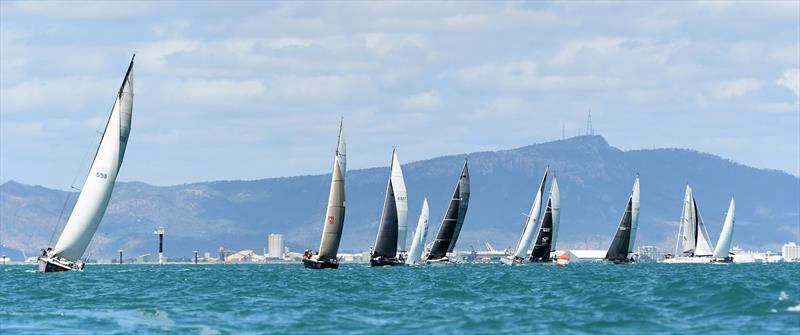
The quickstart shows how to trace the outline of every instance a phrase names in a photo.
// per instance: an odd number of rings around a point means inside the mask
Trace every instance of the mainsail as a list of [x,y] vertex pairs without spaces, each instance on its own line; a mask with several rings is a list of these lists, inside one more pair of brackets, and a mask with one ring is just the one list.
[[734,226],[735,218],[735,201],[733,197],[731,199],[722,230],[718,241],[713,253],[713,258],[725,258],[729,256],[730,245]]
[[615,236],[604,259],[615,262],[628,262],[628,255],[632,252],[636,236],[634,235],[635,229],[638,225],[638,213],[640,200],[639,183],[638,175],[635,180],[632,192],[626,205],[625,211],[621,219]]
[[688,184],[686,188],[678,236],[676,243],[675,256],[683,255],[688,256],[710,256],[712,253],[709,237],[703,221],[700,215],[698,207],[691,188]]
[[551,187],[550,195],[548,199],[547,206],[536,236],[534,246],[531,254],[530,261],[545,262],[550,260],[551,252],[555,251],[556,231],[560,214],[560,195],[556,181],[554,177]]
[[339,246],[341,240],[345,211],[345,191],[346,161],[345,144],[343,130],[343,124],[340,122],[339,138],[334,163],[330,190],[326,215],[319,252],[316,260],[323,261],[332,261],[336,260]]
[[549,168],[549,166],[546,168],[533,202],[529,213],[527,216],[524,228],[516,250],[513,255],[515,259],[520,258],[524,258],[526,257],[531,244],[535,236],[534,234],[541,209],[541,205],[544,191],[545,184]]
[[53,255],[72,261],[78,260],[82,257],[106,211],[125,152],[131,127],[131,123],[133,99],[133,58],[132,58],[116,98],[88,174],[71,214],[53,250]]
[[429,215],[429,209],[427,199],[426,197],[423,202],[423,203],[421,212],[408,254],[406,262],[408,264],[414,264],[420,260],[424,247],[428,231]]
[[465,160],[464,165],[453,195],[444,218],[441,224],[428,256],[428,260],[436,260],[444,258],[447,252],[451,252],[455,245],[467,211],[470,192],[469,185],[469,177],[467,163]]
[[408,201],[406,188],[403,173],[395,150],[393,154],[390,179],[394,193],[394,197],[396,209],[397,223],[397,250],[400,252],[406,252],[406,245],[408,221]]
[[376,241],[371,257],[395,258],[397,251],[398,225],[398,219],[396,202],[391,177],[387,186],[383,209]]

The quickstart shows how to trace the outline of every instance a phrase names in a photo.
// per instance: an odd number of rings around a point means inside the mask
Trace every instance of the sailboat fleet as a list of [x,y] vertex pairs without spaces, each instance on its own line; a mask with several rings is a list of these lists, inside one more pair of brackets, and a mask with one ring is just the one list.
[[[118,92],[86,179],[67,222],[54,247],[44,248],[38,260],[40,272],[57,272],[84,269],[82,258],[106,211],[124,155],[130,133],[133,101],[133,56]],[[444,216],[433,241],[426,245],[429,228],[429,208],[427,198],[424,199],[416,228],[407,249],[408,213],[408,197],[402,168],[394,148],[377,235],[370,253],[370,266],[381,266],[453,264],[451,259],[466,217],[470,196],[470,179],[467,159],[465,160]],[[547,166],[538,186],[516,247],[501,258],[501,264],[517,265],[554,263],[560,219],[561,203],[560,191],[555,176],[551,181],[546,203],[543,202],[549,170]],[[735,219],[735,200],[731,199],[719,240],[713,249],[691,187],[687,185],[684,198],[674,256],[668,258],[662,263],[720,263],[731,262],[730,249]],[[337,269],[339,265],[338,253],[344,226],[345,210],[346,148],[343,121],[340,122],[331,175],[330,189],[318,252],[307,250],[302,259],[305,269]],[[618,264],[636,262],[634,248],[639,219],[640,197],[639,177],[636,176],[631,193],[613,239],[604,257],[607,262]],[[567,264],[562,255],[556,263]]]

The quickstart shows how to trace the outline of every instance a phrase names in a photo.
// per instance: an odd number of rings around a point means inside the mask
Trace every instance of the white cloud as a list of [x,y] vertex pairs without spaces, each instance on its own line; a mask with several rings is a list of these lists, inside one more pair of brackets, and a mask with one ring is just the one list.
[[35,78],[9,87],[0,87],[0,110],[4,113],[35,110],[40,114],[56,113],[65,110],[74,110],[87,107],[89,102],[102,98],[107,98],[109,106],[113,101],[114,93],[119,84],[116,80],[95,78],[82,76],[71,76],[42,79]]
[[798,99],[800,99],[800,67],[795,69],[788,69],[783,72],[781,77],[775,82],[791,90],[795,94]]
[[452,76],[464,85],[490,89],[523,90],[564,90],[564,91],[608,88],[615,85],[614,81],[595,76],[553,75],[539,75],[538,64],[528,61],[515,61],[517,62],[483,64],[458,70]]
[[219,106],[240,106],[248,103],[252,103],[254,99],[262,95],[266,92],[266,87],[260,82],[256,80],[246,80],[240,81],[224,79],[219,80],[193,79],[192,80],[172,81],[165,83],[160,91],[165,95],[165,99],[172,99],[177,100],[177,103],[187,105],[204,105],[209,104]]
[[9,6],[7,10],[17,13],[61,19],[109,19],[121,17],[135,16],[146,13],[150,9],[150,4],[145,2],[117,1],[18,1]]
[[439,108],[442,104],[441,98],[439,93],[435,91],[429,91],[411,95],[406,97],[401,100],[401,107],[406,109],[415,110],[434,110]]
[[714,95],[719,98],[729,98],[741,96],[760,89],[764,84],[764,82],[760,80],[751,78],[743,78],[741,79],[727,81],[716,84],[713,90]]

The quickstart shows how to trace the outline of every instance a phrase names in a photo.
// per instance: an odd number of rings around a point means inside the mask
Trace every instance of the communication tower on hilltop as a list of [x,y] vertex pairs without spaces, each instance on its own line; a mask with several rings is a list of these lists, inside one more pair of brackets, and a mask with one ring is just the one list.
[[591,113],[591,109],[589,109],[587,120],[586,133],[586,135],[592,136],[595,135],[595,134],[592,123]]

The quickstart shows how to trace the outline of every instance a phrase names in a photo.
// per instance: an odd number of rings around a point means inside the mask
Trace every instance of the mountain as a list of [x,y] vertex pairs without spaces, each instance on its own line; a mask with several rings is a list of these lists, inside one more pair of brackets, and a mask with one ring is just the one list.
[[[737,220],[732,244],[744,247],[777,250],[780,244],[800,238],[800,178],[780,171],[755,169],[712,155],[686,149],[664,149],[623,151],[611,146],[600,136],[582,136],[509,150],[440,157],[403,165],[409,196],[409,231],[413,233],[424,195],[429,198],[432,228],[428,238],[435,235],[464,160],[469,159],[472,191],[468,213],[457,249],[480,248],[488,241],[498,247],[509,247],[516,243],[543,170],[547,164],[558,178],[562,197],[562,221],[558,247],[587,248],[606,248],[615,231],[636,174],[641,176],[642,196],[640,226],[637,245],[659,245],[672,251],[686,182],[693,186],[700,210],[714,242],[719,233],[730,196],[735,194],[737,202]],[[93,257],[112,258],[120,248],[129,256],[157,251],[157,239],[152,233],[158,225],[166,228],[165,247],[168,257],[189,256],[194,250],[215,252],[221,246],[234,250],[246,249],[263,250],[269,233],[283,233],[285,244],[295,251],[318,247],[329,187],[329,174],[245,181],[217,181],[162,187],[136,182],[118,183],[105,217],[89,251]],[[61,227],[77,194],[9,181],[0,186],[0,237],[6,246],[2,252],[17,257],[10,249],[23,250],[29,255],[48,245],[60,213],[64,210]],[[389,170],[385,167],[349,171],[347,175],[347,207],[342,250],[366,250],[374,242]]]

